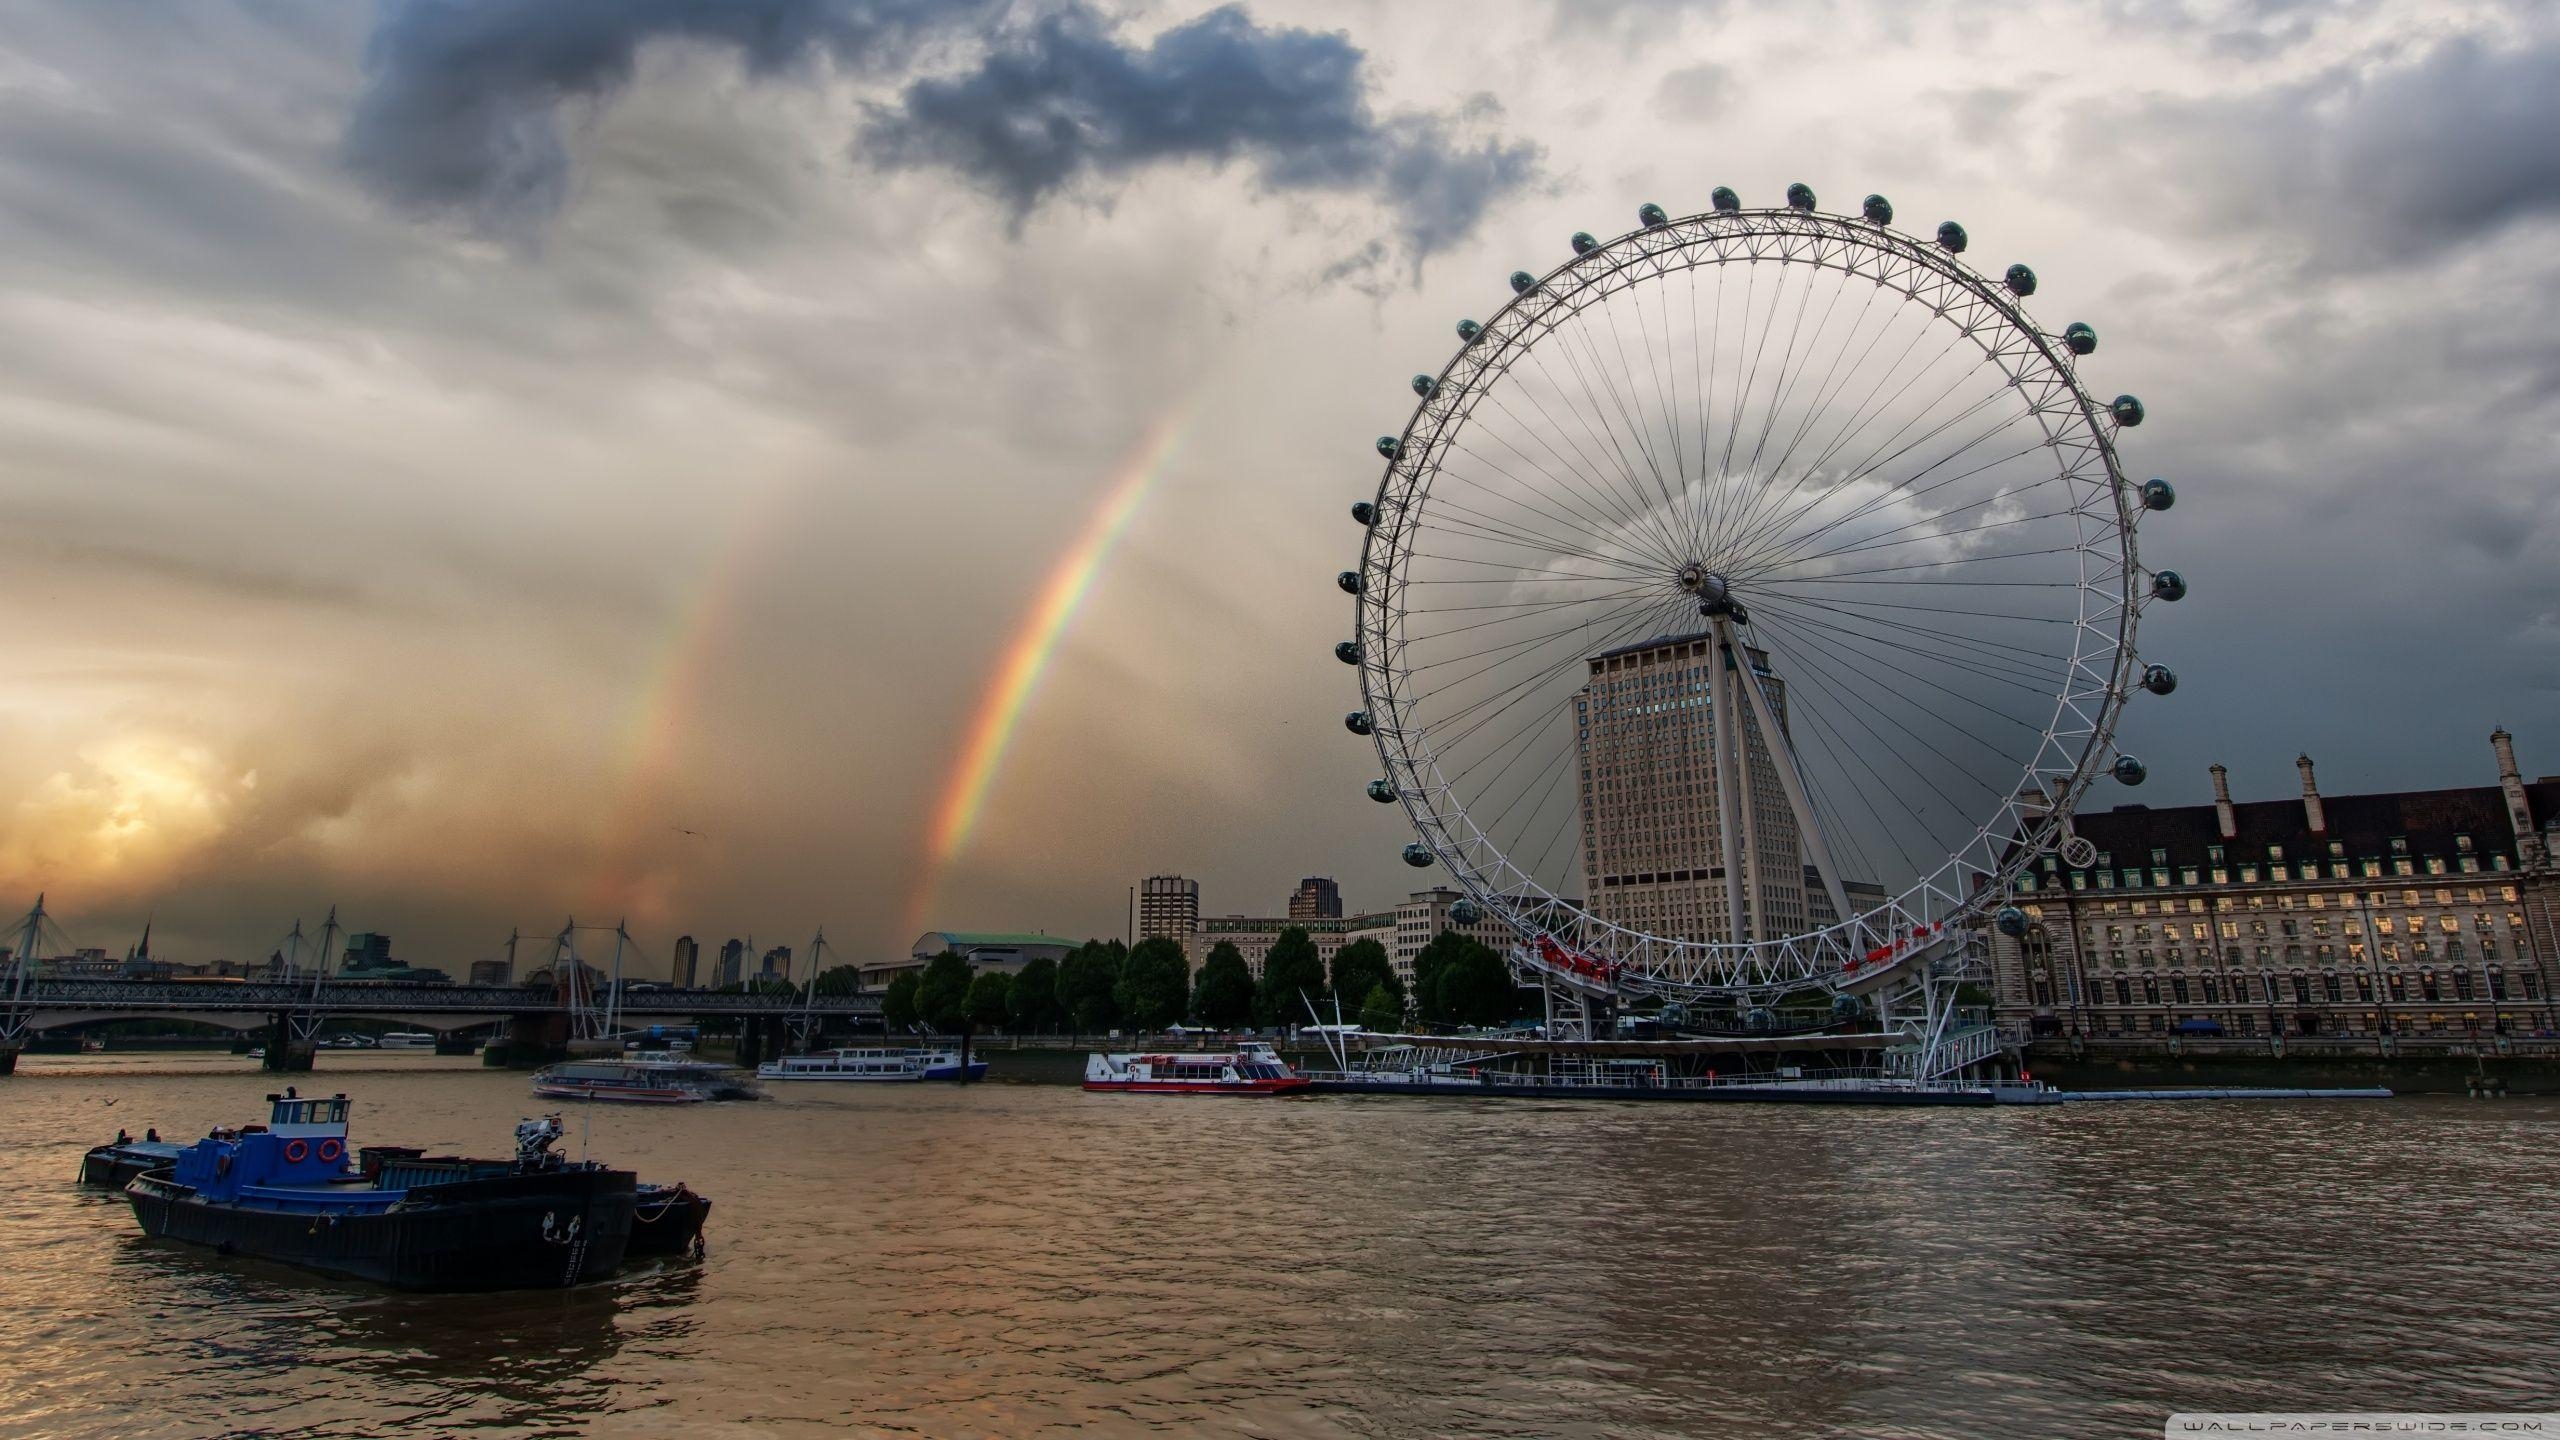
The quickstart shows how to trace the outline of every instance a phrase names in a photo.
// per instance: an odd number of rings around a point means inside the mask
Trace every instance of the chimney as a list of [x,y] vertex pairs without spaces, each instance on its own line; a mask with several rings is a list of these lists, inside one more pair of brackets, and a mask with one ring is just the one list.
[[2321,834],[2326,832],[2324,808],[2316,786],[2313,761],[2305,753],[2297,756],[2297,766],[2301,776],[2303,799],[2307,828],[2311,833]]
[[2515,842],[2518,861],[2527,866],[2536,866],[2544,860],[2541,838],[2534,825],[2522,778],[2517,764],[2511,734],[2501,727],[2493,731],[2490,738],[2499,769],[2499,780]]
[[2226,766],[2216,763],[2210,767],[2215,799],[2215,806],[2220,837],[2227,841],[2236,837],[2236,819],[2228,787]]

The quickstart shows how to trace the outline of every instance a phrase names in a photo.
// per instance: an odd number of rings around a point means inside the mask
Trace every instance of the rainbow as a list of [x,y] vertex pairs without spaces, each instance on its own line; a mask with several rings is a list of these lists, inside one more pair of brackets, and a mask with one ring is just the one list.
[[933,809],[924,872],[911,907],[912,928],[920,928],[948,868],[966,848],[1028,706],[1108,558],[1168,465],[1183,435],[1183,413],[1178,410],[1157,420],[1120,465],[1116,479],[1037,593],[1021,626],[1007,645],[966,728],[966,736]]
[[616,746],[617,803],[604,824],[590,892],[653,923],[664,916],[669,878],[683,867],[672,862],[670,841],[678,821],[693,818],[664,809],[683,774],[686,734],[700,716],[716,711],[715,687],[721,658],[735,647],[748,622],[745,601],[761,559],[786,536],[811,482],[804,478],[774,481],[751,493],[675,608],[666,639],[636,692]]

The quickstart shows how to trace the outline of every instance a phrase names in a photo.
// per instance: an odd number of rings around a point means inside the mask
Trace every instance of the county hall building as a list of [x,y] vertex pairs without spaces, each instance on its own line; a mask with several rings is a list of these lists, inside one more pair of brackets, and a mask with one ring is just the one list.
[[2486,787],[2323,797],[2309,758],[2299,759],[2300,795],[2279,801],[2233,803],[2223,765],[2212,766],[2213,804],[2159,809],[2136,805],[2074,816],[2071,829],[2097,849],[2089,868],[2072,868],[2050,853],[2020,879],[2016,903],[2030,921],[2024,937],[1994,936],[1994,982],[2001,1018],[2030,1036],[2122,1041],[2297,1037],[2393,1043],[2560,1036],[2560,875],[2560,777],[2521,778],[2507,731],[2490,737],[2498,783]]

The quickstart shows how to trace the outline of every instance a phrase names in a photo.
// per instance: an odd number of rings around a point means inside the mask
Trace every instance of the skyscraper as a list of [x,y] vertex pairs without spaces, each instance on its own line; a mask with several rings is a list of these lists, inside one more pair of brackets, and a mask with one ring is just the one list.
[[693,936],[685,935],[679,937],[675,943],[670,972],[671,982],[690,989],[696,985],[699,953],[699,945]]
[[[1709,635],[1657,637],[1589,657],[1587,683],[1575,697],[1583,882],[1592,914],[1632,929],[1702,940],[1731,939],[1719,802],[1714,667],[1723,663]],[[1754,939],[1800,933],[1808,927],[1807,873],[1793,812],[1786,800],[1770,748],[1745,700],[1734,707],[1744,738],[1744,802],[1736,812],[1737,847],[1742,857],[1743,934]],[[1762,650],[1744,649],[1785,740],[1787,691]]]
[[1327,877],[1310,877],[1302,880],[1290,899],[1287,914],[1293,919],[1340,918],[1343,913],[1339,887],[1334,879]]
[[716,976],[717,985],[725,986],[740,984],[744,977],[746,942],[732,937],[722,945]]
[[1160,937],[1183,941],[1197,928],[1199,916],[1199,887],[1196,881],[1175,874],[1147,877],[1140,885],[1136,934],[1138,940]]

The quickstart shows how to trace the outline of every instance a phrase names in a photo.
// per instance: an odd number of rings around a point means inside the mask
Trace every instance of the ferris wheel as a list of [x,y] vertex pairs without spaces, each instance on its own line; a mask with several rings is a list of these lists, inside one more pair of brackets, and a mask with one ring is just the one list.
[[1375,498],[1352,507],[1365,535],[1360,564],[1337,579],[1356,600],[1356,634],[1335,655],[1358,670],[1363,703],[1345,725],[1374,740],[1381,768],[1369,798],[1403,806],[1418,834],[1403,858],[1448,871],[1460,924],[1497,920],[1518,938],[1513,961],[1556,991],[1758,1001],[1811,987],[1851,992],[1984,920],[2023,930],[2004,897],[2049,852],[2091,863],[2068,817],[2093,782],[2142,783],[2143,763],[2116,748],[2115,720],[2132,690],[2169,694],[2177,677],[2134,650],[2139,612],[2186,593],[2181,576],[2140,564],[2136,521],[2176,500],[2168,481],[2127,482],[2115,447],[2145,413],[2135,396],[2095,399],[2078,372],[2099,341],[2086,323],[2047,332],[2021,308],[2038,283],[2024,264],[1994,280],[1966,264],[1967,232],[1951,221],[1923,240],[1896,231],[1886,199],[1868,195],[1856,216],[1823,212],[1800,183],[1779,208],[1749,209],[1719,186],[1706,212],[1677,219],[1650,203],[1617,239],[1574,234],[1570,258],[1546,273],[1515,272],[1501,308],[1457,325],[1459,348],[1440,372],[1412,377],[1418,403],[1402,433],[1376,441],[1386,465]]

